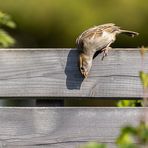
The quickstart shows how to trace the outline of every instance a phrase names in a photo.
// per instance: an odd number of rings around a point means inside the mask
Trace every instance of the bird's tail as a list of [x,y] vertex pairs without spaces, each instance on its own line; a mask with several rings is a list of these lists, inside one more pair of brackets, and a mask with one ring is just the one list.
[[140,34],[137,32],[125,30],[120,30],[120,32],[124,34],[129,36],[134,37]]

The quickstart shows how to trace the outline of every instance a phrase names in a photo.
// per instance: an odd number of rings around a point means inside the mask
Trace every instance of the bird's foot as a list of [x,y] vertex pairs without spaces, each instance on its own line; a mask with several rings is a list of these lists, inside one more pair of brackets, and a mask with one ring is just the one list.
[[104,58],[104,57],[108,55],[108,51],[112,48],[110,47],[108,47],[104,49],[103,52],[102,61]]
[[103,61],[104,57],[108,55],[108,53],[104,52],[102,58]]

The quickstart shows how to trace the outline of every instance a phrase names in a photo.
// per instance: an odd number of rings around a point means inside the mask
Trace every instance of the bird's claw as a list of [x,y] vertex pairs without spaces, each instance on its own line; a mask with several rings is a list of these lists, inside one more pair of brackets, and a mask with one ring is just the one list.
[[106,55],[107,57],[108,55],[108,51],[104,51],[102,58],[102,61]]

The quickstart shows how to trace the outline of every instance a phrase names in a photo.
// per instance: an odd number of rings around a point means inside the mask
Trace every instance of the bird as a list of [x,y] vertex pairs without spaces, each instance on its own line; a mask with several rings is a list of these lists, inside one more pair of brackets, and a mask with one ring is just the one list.
[[88,29],[80,34],[77,38],[76,41],[76,45],[80,52],[79,57],[79,67],[81,74],[85,77],[83,78],[87,78],[89,73],[92,66],[92,64],[93,58],[96,52],[99,51],[99,53],[103,53],[102,59],[103,61],[104,57],[108,55],[108,51],[112,48],[110,46],[114,41],[115,43],[116,37],[117,35],[122,33],[123,34],[133,37],[137,36],[140,33],[136,32],[122,29],[121,30],[119,26],[117,26],[113,23],[109,23],[105,24],[99,25]]

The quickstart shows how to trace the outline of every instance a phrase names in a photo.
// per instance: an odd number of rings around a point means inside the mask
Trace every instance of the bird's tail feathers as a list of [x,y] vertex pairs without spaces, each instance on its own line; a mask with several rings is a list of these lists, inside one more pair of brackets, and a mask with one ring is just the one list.
[[125,30],[121,30],[121,34],[122,33],[129,36],[134,37],[140,34],[137,32]]

